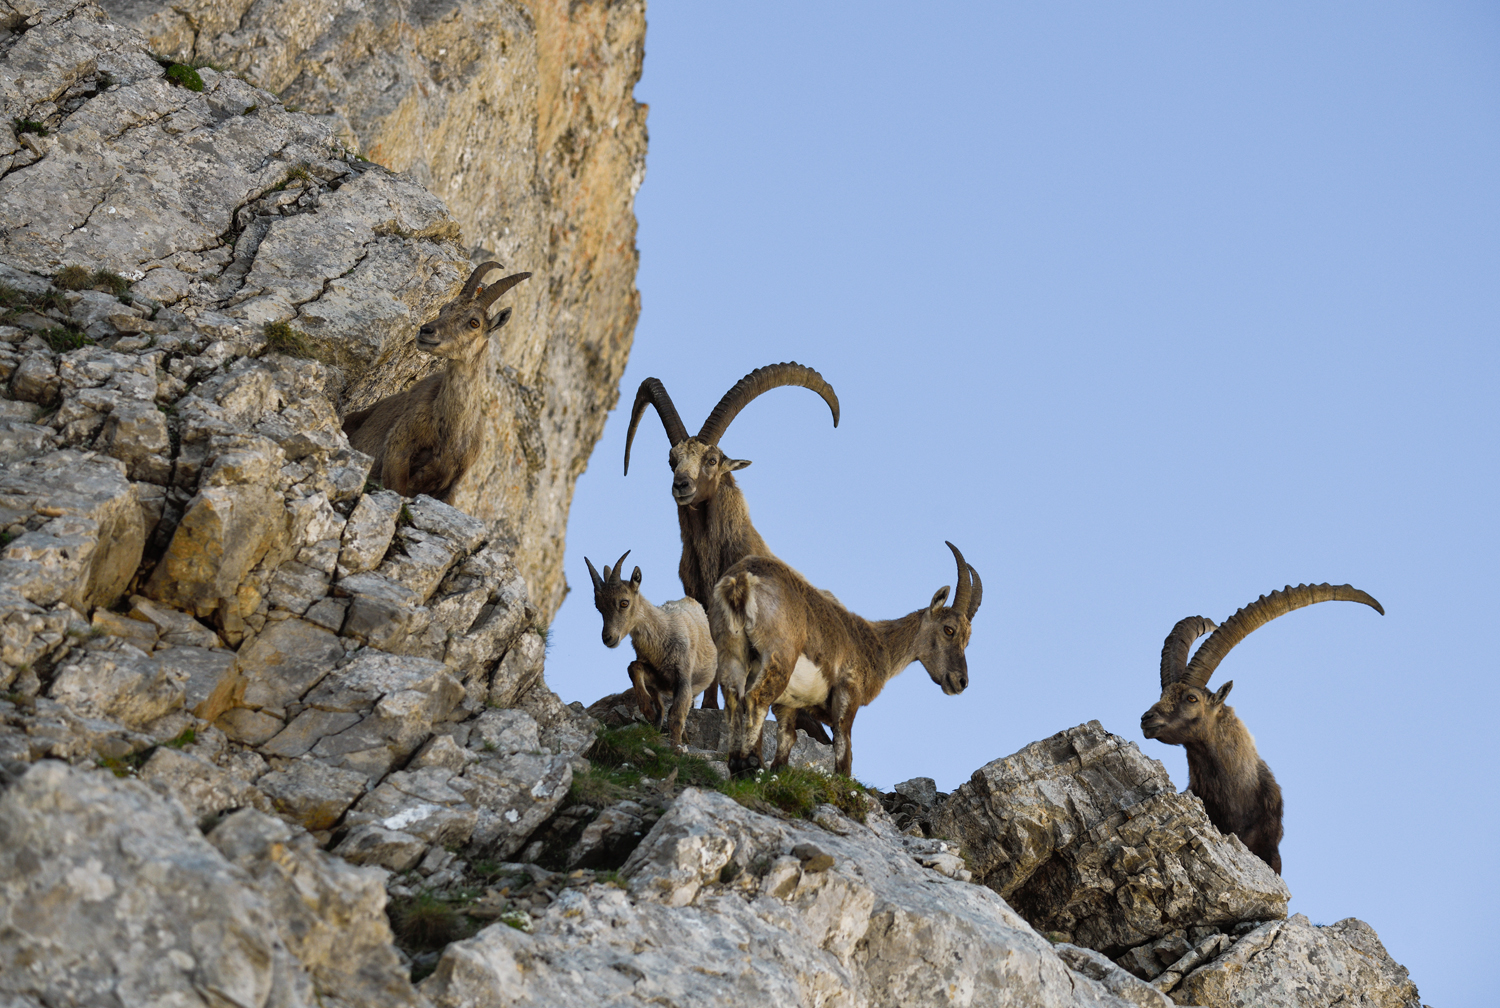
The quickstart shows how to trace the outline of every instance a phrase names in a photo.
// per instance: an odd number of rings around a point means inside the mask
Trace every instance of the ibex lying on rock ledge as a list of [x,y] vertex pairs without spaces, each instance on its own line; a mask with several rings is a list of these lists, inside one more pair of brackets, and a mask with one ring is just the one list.
[[[681,746],[689,708],[694,698],[715,680],[716,655],[705,611],[694,599],[684,598],[654,606],[639,593],[642,576],[638,565],[627,582],[620,575],[628,550],[612,569],[606,564],[602,577],[585,556],[594,589],[595,604],[603,618],[602,641],[607,647],[615,648],[628,633],[637,657],[628,667],[639,711],[660,729],[669,722],[673,744]],[[671,697],[669,718],[666,698]]]
[[486,311],[500,296],[532,275],[526,272],[508,276],[485,288],[480,282],[490,271],[502,268],[499,262],[485,262],[475,269],[457,297],[444,306],[434,320],[420,328],[416,341],[417,348],[449,361],[446,371],[425,378],[403,392],[386,397],[373,406],[347,415],[342,425],[352,447],[375,458],[369,477],[407,498],[423,493],[444,501],[455,484],[471,466],[482,448],[482,397],[489,373],[488,335],[508,323],[512,309],[506,308],[491,321]]
[[[1278,845],[1283,835],[1283,803],[1280,788],[1267,764],[1258,755],[1253,738],[1225,700],[1234,684],[1229,680],[1215,693],[1206,686],[1221,659],[1249,633],[1280,615],[1314,603],[1333,600],[1362,602],[1384,615],[1384,609],[1373,597],[1348,585],[1334,586],[1326,584],[1287,586],[1237,611],[1221,628],[1201,615],[1180,620],[1166,639],[1160,659],[1161,699],[1141,717],[1144,736],[1186,748],[1189,770],[1189,790],[1202,801],[1210,821],[1224,834],[1233,834],[1279,874],[1282,868]],[[1207,631],[1214,631],[1188,662],[1188,656],[1194,641]]]
[[[671,444],[669,466],[673,471],[672,494],[677,507],[683,549],[678,572],[686,595],[708,608],[716,582],[732,564],[750,555],[774,556],[751,522],[747,505],[731,472],[749,466],[751,461],[728,458],[717,446],[735,416],[756,397],[776,387],[795,385],[815,390],[829,405],[836,428],[839,421],[839,402],[833,389],[815,370],[792,362],[764,366],[743,377],[720,399],[695,437],[689,435],[663,385],[654,377],[645,379],[638,388],[627,434],[624,463],[628,475],[631,446],[640,419],[648,404],[656,408]],[[811,722],[802,726],[817,738],[827,741],[820,725]],[[705,697],[704,706],[717,706],[712,687]]]
[[914,661],[920,661],[945,694],[959,694],[969,685],[965,651],[982,597],[981,579],[954,545],[948,542],[957,562],[958,581],[951,608],[944,605],[950,589],[938,589],[927,606],[895,620],[870,621],[848,611],[831,594],[818,590],[781,560],[751,555],[730,568],[715,588],[710,620],[718,653],[719,682],[724,688],[729,727],[728,767],[738,775],[759,769],[760,734],[769,706],[777,718],[777,745],[773,768],[787,763],[794,742],[798,713],[806,709],[834,727],[835,769],[848,776],[852,768],[851,731],[857,711],[877,697],[887,682]]

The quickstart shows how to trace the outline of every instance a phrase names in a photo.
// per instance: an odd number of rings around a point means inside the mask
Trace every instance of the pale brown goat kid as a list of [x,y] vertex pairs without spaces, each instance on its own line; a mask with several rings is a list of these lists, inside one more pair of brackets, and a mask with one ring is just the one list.
[[739,776],[760,768],[760,735],[769,706],[777,718],[777,744],[773,767],[786,765],[794,742],[798,714],[807,710],[834,727],[835,770],[847,776],[852,770],[852,725],[859,709],[873,701],[892,677],[917,660],[948,696],[963,692],[969,681],[965,651],[982,597],[982,581],[955,546],[948,542],[957,562],[958,581],[951,606],[945,606],[950,588],[940,588],[926,606],[898,619],[871,621],[848,611],[834,597],[814,587],[788,565],[774,558],[751,556],[734,565],[716,585],[710,615],[729,720],[729,769]]
[[[682,545],[679,575],[686,595],[709,608],[714,585],[733,564],[750,555],[774,556],[751,522],[748,506],[731,472],[750,466],[750,460],[730,459],[717,445],[736,415],[756,397],[776,387],[797,385],[818,393],[830,407],[835,428],[839,421],[839,401],[832,387],[814,369],[792,362],[760,367],[738,381],[720,400],[695,436],[689,435],[661,381],[653,377],[645,379],[638,388],[627,434],[624,467],[628,475],[631,446],[641,417],[648,405],[655,406],[671,445],[668,461],[673,473],[671,492],[677,507]],[[803,727],[826,741],[820,726],[811,722]],[[718,706],[711,687],[704,699],[704,706]]]
[[[1234,684],[1229,680],[1216,693],[1206,686],[1219,663],[1242,638],[1279,615],[1319,602],[1335,600],[1362,602],[1384,615],[1381,604],[1366,593],[1347,585],[1333,586],[1326,584],[1287,586],[1239,610],[1220,627],[1200,615],[1178,621],[1163,645],[1160,670],[1162,696],[1141,718],[1144,736],[1185,748],[1189,767],[1189,791],[1202,800],[1209,819],[1223,834],[1233,834],[1280,875],[1282,865],[1278,846],[1283,836],[1283,802],[1280,787],[1268,765],[1259,757],[1252,735],[1225,701]],[[1188,656],[1196,639],[1207,631],[1214,631],[1188,662]]]
[[594,589],[595,604],[603,618],[602,643],[615,649],[626,635],[630,637],[637,657],[628,667],[637,706],[642,715],[662,730],[669,724],[673,743],[681,747],[688,711],[694,699],[715,680],[716,655],[705,612],[698,602],[688,597],[654,606],[640,594],[642,572],[637,565],[628,581],[619,576],[629,550],[612,569],[606,564],[602,576],[585,556]]
[[418,349],[449,360],[446,369],[343,419],[343,427],[352,447],[375,458],[369,478],[408,498],[424,493],[443,501],[479,455],[483,441],[482,410],[489,369],[489,334],[506,325],[512,313],[508,307],[489,320],[488,310],[499,297],[532,274],[512,274],[487,287],[481,283],[486,274],[503,266],[496,262],[485,262],[474,270],[457,297],[443,306],[436,318],[421,327],[415,341]]

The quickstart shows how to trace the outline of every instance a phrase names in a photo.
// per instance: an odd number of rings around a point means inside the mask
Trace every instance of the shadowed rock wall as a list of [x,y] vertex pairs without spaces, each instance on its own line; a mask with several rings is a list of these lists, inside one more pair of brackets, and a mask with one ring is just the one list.
[[[550,620],[567,589],[560,563],[572,490],[613,406],[639,309],[633,198],[644,176],[646,108],[631,97],[644,54],[644,4],[542,0],[456,0],[373,4],[341,0],[110,0],[104,5],[115,19],[144,31],[156,51],[183,60],[212,60],[325,121],[337,137],[372,160],[409,175],[445,201],[475,262],[490,258],[537,275],[511,295],[517,312],[495,347],[497,389],[487,406],[489,450],[453,496],[453,504],[490,522],[518,544],[514,557],[545,620]],[[377,373],[345,391],[344,408],[360,408],[395,389]],[[340,325],[314,311],[297,312],[298,323],[311,332]]]

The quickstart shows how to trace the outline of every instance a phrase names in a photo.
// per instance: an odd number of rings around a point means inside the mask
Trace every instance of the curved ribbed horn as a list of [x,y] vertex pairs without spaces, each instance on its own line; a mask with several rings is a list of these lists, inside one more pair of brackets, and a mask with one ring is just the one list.
[[603,580],[589,559],[585,556],[585,561],[588,567],[593,585],[596,591],[604,585]]
[[957,547],[950,542],[945,542],[955,556],[957,567],[957,579],[954,596],[951,603],[951,607],[967,614],[973,587],[973,583],[970,575],[972,570]]
[[981,579],[977,571],[972,565],[967,565],[972,581],[972,593],[966,613],[967,618],[972,621],[981,604],[983,591]]
[[1161,653],[1160,676],[1162,689],[1185,678],[1192,644],[1202,635],[1217,629],[1213,621],[1201,616],[1194,616],[1179,620],[1166,638]]
[[487,261],[476,267],[464,285],[460,296],[471,299],[480,288],[482,278],[492,269],[504,269],[503,264],[495,261]]
[[477,300],[480,306],[487,309],[500,297],[511,289],[532,276],[531,272],[524,272],[510,275],[482,289]]
[[661,382],[657,378],[647,377],[638,388],[627,433],[624,460],[624,473],[628,475],[632,443],[641,417],[648,404],[655,407],[663,424],[671,445],[675,446],[689,436],[671,399]]
[[1220,662],[1238,642],[1259,627],[1281,615],[1314,603],[1338,600],[1364,603],[1384,615],[1384,610],[1378,601],[1368,594],[1349,585],[1334,586],[1324,583],[1319,585],[1286,586],[1282,591],[1275,591],[1240,609],[1207,639],[1194,656],[1181,680],[1195,686],[1205,686]]
[[835,428],[839,421],[839,403],[833,388],[814,369],[792,362],[787,362],[758,368],[740,379],[721,399],[702,426],[697,438],[709,444],[716,444],[737,414],[757,396],[774,388],[792,385],[806,387],[818,393],[830,407]]
[[605,577],[608,583],[612,585],[621,583],[620,571],[626,558],[630,554],[628,549],[619,559],[612,569],[607,566]]

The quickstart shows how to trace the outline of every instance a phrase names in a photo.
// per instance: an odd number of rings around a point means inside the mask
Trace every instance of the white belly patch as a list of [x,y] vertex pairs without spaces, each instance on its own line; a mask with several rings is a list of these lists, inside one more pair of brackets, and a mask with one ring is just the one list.
[[801,707],[822,705],[827,699],[829,691],[828,685],[819,668],[803,655],[799,655],[790,681],[776,702]]

